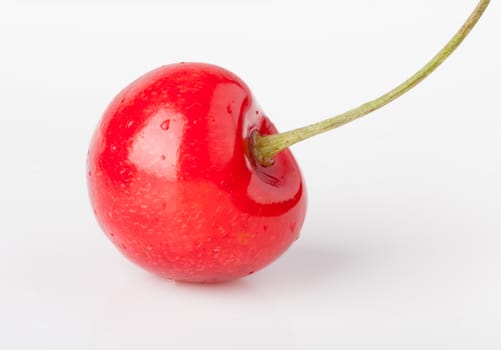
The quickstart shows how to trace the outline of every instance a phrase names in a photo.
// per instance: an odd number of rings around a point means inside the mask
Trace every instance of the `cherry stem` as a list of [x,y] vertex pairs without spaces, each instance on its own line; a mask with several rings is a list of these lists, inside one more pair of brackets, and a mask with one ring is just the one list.
[[273,158],[279,153],[290,146],[318,134],[329,131],[346,124],[370,113],[384,106],[402,95],[411,89],[433,72],[438,66],[444,62],[461,43],[470,32],[482,15],[489,4],[490,0],[481,0],[466,21],[458,31],[442,49],[427,63],[417,72],[398,86],[381,96],[377,98],[329,119],[303,127],[277,134],[269,135],[260,135],[257,133],[252,134],[251,147],[255,159],[265,166],[273,165]]

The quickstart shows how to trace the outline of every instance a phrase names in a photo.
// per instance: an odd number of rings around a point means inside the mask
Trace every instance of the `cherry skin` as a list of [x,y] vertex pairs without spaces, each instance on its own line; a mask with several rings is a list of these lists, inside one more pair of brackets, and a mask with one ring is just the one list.
[[118,94],[106,110],[93,136],[87,160],[89,194],[96,218],[106,234],[125,256],[147,270],[170,279],[193,282],[220,282],[245,276],[266,266],[283,253],[297,238],[304,219],[306,207],[306,194],[301,172],[292,154],[287,149],[276,156],[272,165],[266,167],[255,161],[249,149],[253,131],[263,135],[276,134],[276,129],[257,104],[245,83],[231,72],[213,65],[198,63],[180,63],[161,67],[136,80]]

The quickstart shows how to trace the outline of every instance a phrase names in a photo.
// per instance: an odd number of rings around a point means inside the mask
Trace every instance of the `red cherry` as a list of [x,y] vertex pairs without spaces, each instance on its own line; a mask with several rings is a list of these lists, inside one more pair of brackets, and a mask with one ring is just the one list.
[[267,265],[284,252],[297,237],[304,220],[306,205],[306,196],[301,173],[288,147],[302,140],[344,125],[386,105],[405,93],[434,71],[460,44],[482,16],[490,1],[480,0],[477,6],[456,34],[429,62],[407,80],[381,96],[335,117],[301,128],[279,134],[254,100],[247,86],[231,72],[212,65],[196,63],[169,65],[151,72],[134,82],[119,94],[107,109],[96,131],[90,147],[88,159],[88,181],[90,196],[97,219],[112,241],[130,259],[146,269],[171,279],[196,282],[222,281],[245,276]]
[[124,89],[110,104],[98,126],[90,146],[88,161],[88,182],[90,197],[98,222],[111,240],[129,259],[148,270],[171,279],[195,282],[211,282],[229,280],[247,275],[264,267],[281,255],[297,237],[304,220],[306,205],[306,194],[300,170],[292,154],[287,150],[276,156],[272,165],[264,167],[254,160],[248,146],[251,134],[256,131],[263,135],[276,133],[276,129],[260,109],[247,86],[231,72],[213,65],[197,63],[180,63],[162,67],[143,76]]

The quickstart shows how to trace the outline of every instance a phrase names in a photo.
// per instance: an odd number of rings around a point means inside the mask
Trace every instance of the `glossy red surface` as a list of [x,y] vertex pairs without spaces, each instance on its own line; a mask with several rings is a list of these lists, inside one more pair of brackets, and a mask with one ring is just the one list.
[[263,134],[276,133],[274,127],[255,102],[249,89],[237,76],[217,66],[198,63],[180,63],[161,67],[141,77],[126,88],[113,100],[100,121],[91,143],[88,156],[88,185],[91,202],[97,219],[106,234],[124,255],[147,270],[171,279],[196,282],[217,282],[245,276],[267,265],[283,253],[298,236],[305,215],[306,195],[301,173],[291,153],[287,150],[277,156],[273,165],[265,168],[254,162],[247,152],[248,139],[251,132],[257,130]]

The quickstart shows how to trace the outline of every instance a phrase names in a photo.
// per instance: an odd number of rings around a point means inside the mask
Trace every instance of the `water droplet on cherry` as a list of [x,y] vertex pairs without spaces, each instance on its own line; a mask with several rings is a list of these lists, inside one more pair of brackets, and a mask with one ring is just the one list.
[[166,120],[164,120],[161,125],[161,128],[164,130],[168,130],[170,126],[170,120],[168,119]]

